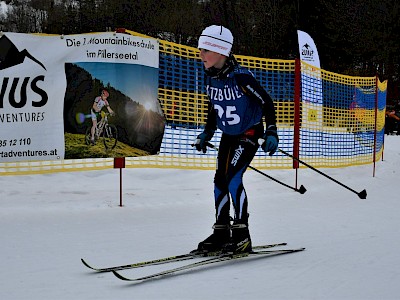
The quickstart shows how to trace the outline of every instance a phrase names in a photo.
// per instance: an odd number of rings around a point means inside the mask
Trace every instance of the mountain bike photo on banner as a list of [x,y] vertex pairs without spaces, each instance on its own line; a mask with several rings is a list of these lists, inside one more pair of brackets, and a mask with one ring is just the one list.
[[[117,59],[113,62],[104,62],[100,59],[95,61],[91,58],[84,61],[65,63],[65,71],[67,82],[64,103],[65,158],[69,158],[133,157],[157,154],[160,148],[164,132],[164,116],[158,100],[158,65],[153,64],[152,60],[158,61],[158,51],[153,51],[152,56],[138,54],[136,58],[143,60],[132,62],[128,60],[121,64]],[[99,49],[94,56],[103,58],[104,53],[117,54],[107,50]]]

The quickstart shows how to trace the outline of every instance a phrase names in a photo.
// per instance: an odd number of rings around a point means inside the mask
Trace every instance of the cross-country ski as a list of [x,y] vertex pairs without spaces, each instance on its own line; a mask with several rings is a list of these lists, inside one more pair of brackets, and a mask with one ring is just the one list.
[[[82,263],[88,268],[98,272],[106,272],[122,270],[127,269],[139,268],[147,266],[164,264],[174,262],[182,261],[192,259],[198,257],[205,257],[218,256],[222,253],[219,251],[215,252],[194,252],[173,256],[166,257],[152,260],[117,266],[100,268],[94,267],[90,265],[82,258],[81,259]],[[278,244],[273,244],[257,246],[253,246],[253,249],[264,249],[287,245],[287,243],[276,243]]]
[[144,282],[144,281],[162,278],[167,275],[176,274],[179,272],[198,269],[200,267],[208,265],[218,265],[224,262],[240,260],[247,258],[263,258],[280,255],[293,253],[303,251],[306,249],[304,248],[300,248],[296,249],[269,250],[252,251],[244,253],[236,254],[222,254],[218,256],[210,258],[182,266],[170,269],[152,274],[146,276],[134,278],[130,278],[122,275],[116,271],[111,272],[118,278],[125,281],[136,282]]

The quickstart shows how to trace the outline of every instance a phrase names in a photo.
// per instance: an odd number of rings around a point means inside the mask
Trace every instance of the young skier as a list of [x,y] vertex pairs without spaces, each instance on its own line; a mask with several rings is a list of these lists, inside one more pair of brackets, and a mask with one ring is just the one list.
[[[207,149],[207,142],[211,140],[217,127],[222,131],[217,162],[217,167],[214,179],[214,191],[216,215],[216,221],[213,227],[213,233],[198,245],[197,251],[220,251],[238,253],[251,251],[252,247],[248,224],[248,200],[243,184],[243,175],[253,158],[259,146],[258,139],[262,137],[265,141],[261,146],[263,150],[271,155],[277,150],[279,139],[277,134],[275,110],[272,99],[253,76],[251,72],[238,64],[231,52],[233,37],[229,29],[222,26],[213,25],[204,29],[198,41],[198,46],[205,71],[205,84],[209,102],[207,120],[204,130],[197,138],[195,142],[196,149],[205,153]],[[230,222],[230,196],[234,207],[234,217],[232,226]],[[267,125],[264,131],[263,116]]]

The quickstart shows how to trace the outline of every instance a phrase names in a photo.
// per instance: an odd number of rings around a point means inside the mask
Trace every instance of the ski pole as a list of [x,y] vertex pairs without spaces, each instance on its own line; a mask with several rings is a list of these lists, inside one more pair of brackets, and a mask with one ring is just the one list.
[[[287,156],[288,156],[304,165],[322,175],[335,182],[345,188],[351,191],[356,194],[357,194],[360,199],[366,199],[367,195],[367,193],[365,189],[360,192],[358,192],[354,190],[346,185],[333,178],[326,174],[320,171],[308,164],[290,154],[285,151],[281,149],[278,149],[278,151],[282,153]],[[259,144],[261,145],[264,141],[263,139],[259,139]]]
[[[293,187],[274,178],[259,170],[249,165],[249,168],[255,171],[276,182],[301,194],[303,194],[307,191],[305,187],[302,185],[298,188]],[[218,151],[218,148],[214,145],[209,142],[206,142],[206,146],[215,150]],[[193,144],[192,146],[194,146]]]
[[302,184],[299,189],[296,188],[288,185],[288,184],[282,182],[270,176],[255,168],[250,165],[249,164],[249,168],[257,172],[274,181],[284,186],[294,190],[295,191],[301,193],[299,194],[303,194],[307,191],[306,189]]

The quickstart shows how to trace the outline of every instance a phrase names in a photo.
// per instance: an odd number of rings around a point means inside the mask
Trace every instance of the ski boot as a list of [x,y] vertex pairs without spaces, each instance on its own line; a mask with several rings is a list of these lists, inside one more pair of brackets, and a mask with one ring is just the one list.
[[214,230],[212,234],[207,238],[203,241],[198,244],[198,248],[197,249],[192,251],[192,253],[203,253],[205,254],[209,252],[217,252],[222,250],[225,244],[229,243],[230,239],[230,225],[226,225],[214,224],[213,227]]
[[252,244],[248,226],[247,224],[239,223],[234,223],[231,228],[232,230],[232,235],[231,242],[225,245],[223,251],[223,252],[236,254],[239,253],[244,253],[251,252],[252,250]]

